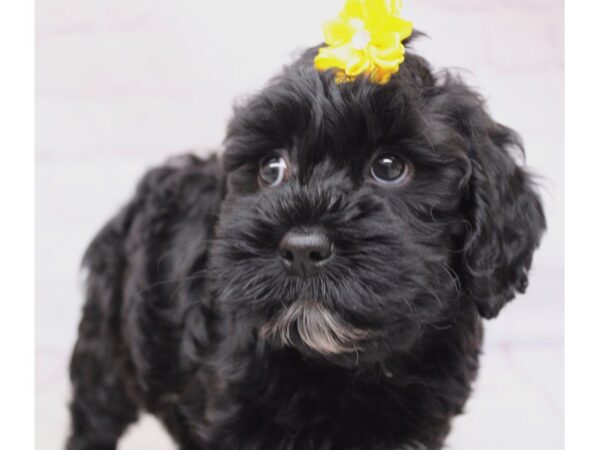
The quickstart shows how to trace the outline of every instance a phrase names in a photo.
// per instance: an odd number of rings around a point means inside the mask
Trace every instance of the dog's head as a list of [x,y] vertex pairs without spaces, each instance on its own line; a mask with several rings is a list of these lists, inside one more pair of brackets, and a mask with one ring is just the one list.
[[317,49],[311,49],[265,88],[237,109],[228,129],[224,162],[227,178],[227,190],[211,258],[220,305],[238,324],[245,322],[265,345],[293,346],[307,355],[319,355],[335,361],[380,359],[392,351],[408,349],[428,326],[450,322],[465,304],[472,304],[484,318],[495,317],[507,301],[525,290],[532,254],[545,227],[543,211],[528,174],[512,160],[510,149],[522,147],[516,133],[490,119],[480,97],[451,75],[435,76],[423,59],[411,53],[389,83],[380,86],[365,79],[336,85],[334,73],[318,73],[311,64]]

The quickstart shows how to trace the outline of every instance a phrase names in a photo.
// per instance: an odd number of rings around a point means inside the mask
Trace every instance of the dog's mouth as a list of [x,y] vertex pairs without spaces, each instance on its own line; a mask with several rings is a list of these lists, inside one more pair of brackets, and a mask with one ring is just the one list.
[[261,328],[260,333],[262,337],[275,339],[284,345],[289,346],[303,345],[316,353],[333,355],[359,351],[362,343],[371,333],[367,330],[359,328],[351,324],[319,302],[314,300],[298,301],[287,307],[270,320]]

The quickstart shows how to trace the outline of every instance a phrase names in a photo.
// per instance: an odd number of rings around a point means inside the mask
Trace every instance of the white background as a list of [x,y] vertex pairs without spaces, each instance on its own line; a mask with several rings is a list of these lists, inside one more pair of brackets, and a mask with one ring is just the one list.
[[[66,433],[68,389],[66,365],[74,339],[81,302],[78,277],[79,259],[88,241],[114,210],[128,198],[136,180],[146,168],[172,154],[193,148],[200,154],[218,148],[234,100],[257,89],[301,48],[321,42],[321,21],[335,15],[342,1],[255,1],[201,2],[197,0],[154,1],[38,0],[36,15],[36,414],[36,449],[59,449]],[[465,415],[457,419],[448,447],[455,450],[563,449],[563,51],[562,2],[547,0],[406,0],[405,15],[430,36],[415,45],[437,67],[466,68],[465,77],[485,95],[495,118],[521,132],[527,145],[527,162],[539,176],[550,228],[536,257],[529,290],[488,325],[481,375]],[[155,423],[145,419],[121,444],[122,450],[174,448]]]

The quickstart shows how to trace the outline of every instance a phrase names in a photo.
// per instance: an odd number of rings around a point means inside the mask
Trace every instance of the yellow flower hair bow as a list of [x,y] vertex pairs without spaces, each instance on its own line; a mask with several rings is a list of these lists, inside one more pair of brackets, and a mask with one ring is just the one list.
[[412,34],[413,28],[412,23],[400,18],[401,0],[347,0],[338,18],[327,21],[323,27],[327,47],[321,47],[314,61],[315,68],[320,71],[331,69],[338,69],[335,80],[339,83],[353,80],[362,73],[369,74],[372,81],[382,84],[388,82],[392,74],[396,73],[404,60],[405,48],[402,42]]

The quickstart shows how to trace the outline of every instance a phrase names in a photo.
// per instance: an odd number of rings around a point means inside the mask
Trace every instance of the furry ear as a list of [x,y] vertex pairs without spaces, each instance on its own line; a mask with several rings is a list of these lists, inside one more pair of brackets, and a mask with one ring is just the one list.
[[465,199],[466,215],[470,226],[465,239],[462,255],[464,284],[470,297],[474,300],[481,315],[488,319],[497,316],[502,307],[515,296],[515,292],[524,293],[528,284],[528,273],[534,251],[538,246],[546,224],[540,199],[535,191],[530,175],[515,163],[509,152],[512,147],[523,151],[519,136],[512,130],[493,121],[480,105],[472,112],[469,122],[468,151],[471,167]]

